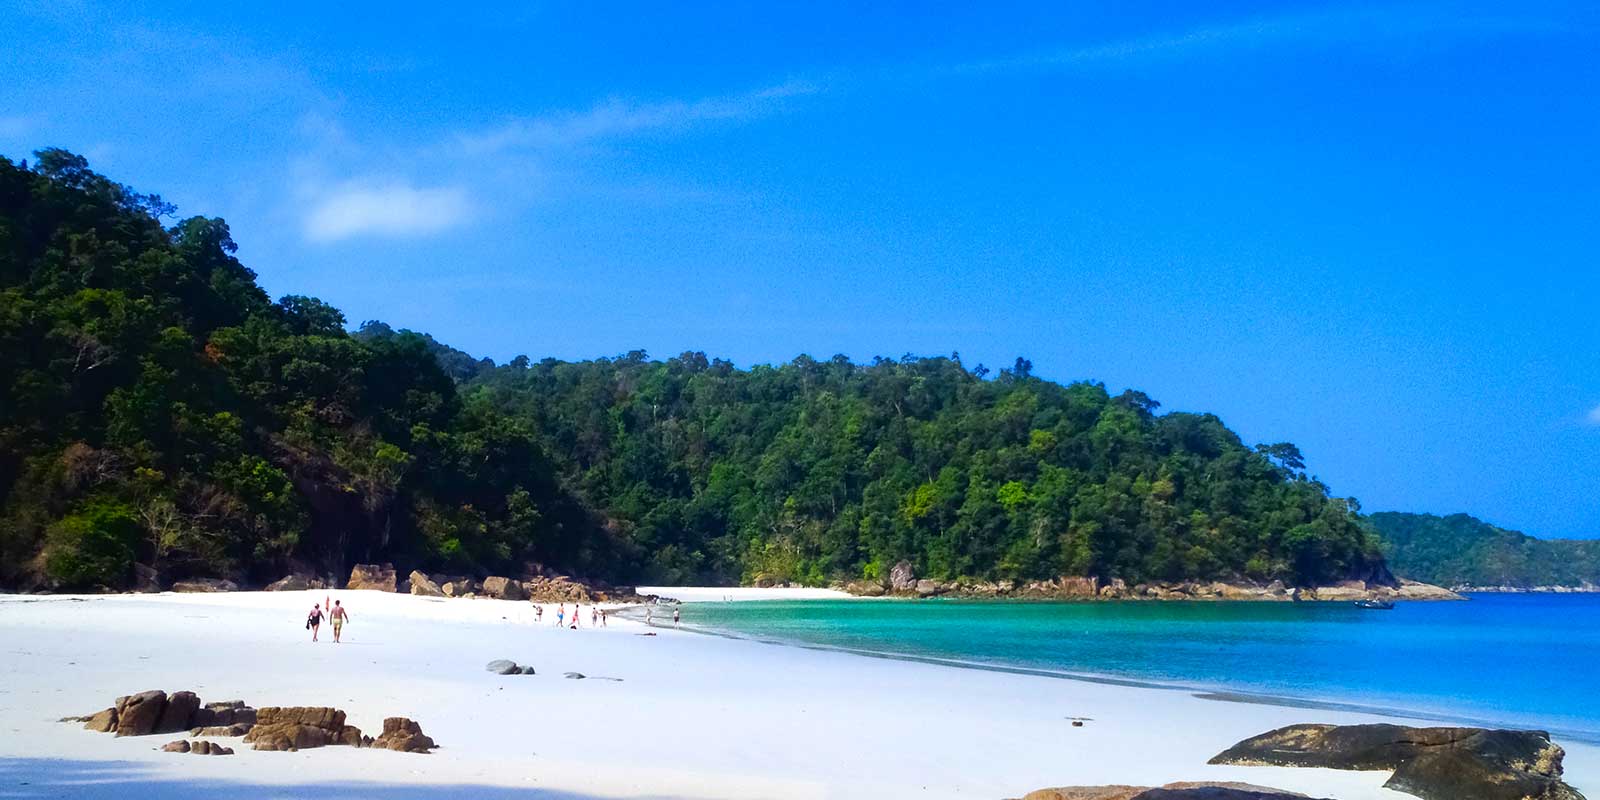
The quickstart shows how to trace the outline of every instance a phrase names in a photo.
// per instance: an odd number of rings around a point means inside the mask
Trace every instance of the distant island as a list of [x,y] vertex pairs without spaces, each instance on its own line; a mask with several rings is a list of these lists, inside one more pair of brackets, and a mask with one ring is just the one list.
[[1600,540],[1572,540],[1542,539],[1495,526],[1463,513],[1446,516],[1382,511],[1367,518],[1382,539],[1389,564],[1397,572],[1417,580],[1467,591],[1583,590],[1600,592]]

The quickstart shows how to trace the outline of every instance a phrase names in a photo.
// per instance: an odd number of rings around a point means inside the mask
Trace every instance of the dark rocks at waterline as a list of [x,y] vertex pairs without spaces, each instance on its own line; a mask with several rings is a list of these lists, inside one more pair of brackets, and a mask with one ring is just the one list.
[[1546,732],[1450,727],[1418,728],[1386,724],[1344,726],[1309,724],[1284,727],[1240,742],[1212,759],[1209,763],[1260,766],[1315,767],[1354,770],[1394,770],[1384,787],[1430,800],[1583,800],[1582,795],[1561,780],[1564,750],[1551,742]]
[[1303,794],[1250,784],[1231,782],[1179,782],[1157,787],[1119,785],[1062,787],[1038,790],[1025,795],[1024,800],[1302,800],[1308,797]]

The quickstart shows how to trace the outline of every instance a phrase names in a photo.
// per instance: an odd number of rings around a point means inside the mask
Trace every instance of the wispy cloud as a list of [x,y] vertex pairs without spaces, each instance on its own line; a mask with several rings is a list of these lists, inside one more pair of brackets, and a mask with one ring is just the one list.
[[748,119],[774,113],[789,99],[821,93],[820,84],[803,81],[790,81],[753,91],[693,100],[669,100],[650,102],[628,101],[614,98],[585,110],[512,121],[486,131],[459,134],[455,139],[469,155],[481,155],[522,148],[545,150],[573,146],[600,139],[641,133],[649,131],[682,129],[699,123]]
[[1600,405],[1597,405],[1586,414],[1584,420],[1589,426],[1600,426]]
[[400,181],[352,181],[323,190],[304,218],[304,234],[311,242],[326,243],[357,237],[414,238],[435,234],[465,224],[473,208],[467,190],[461,186],[419,188]]

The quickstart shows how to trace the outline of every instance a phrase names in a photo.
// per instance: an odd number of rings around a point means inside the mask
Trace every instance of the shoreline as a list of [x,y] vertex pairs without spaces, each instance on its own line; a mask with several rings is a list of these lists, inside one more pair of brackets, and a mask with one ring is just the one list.
[[[571,631],[532,623],[530,603],[495,600],[464,602],[364,591],[334,591],[353,615],[342,645],[310,644],[300,622],[317,592],[0,598],[0,635],[7,643],[0,712],[9,729],[0,746],[13,797],[112,800],[230,795],[249,799],[301,795],[408,800],[465,793],[494,800],[623,798],[849,800],[912,796],[950,800],[1017,797],[1044,786],[1235,779],[1344,800],[1399,800],[1408,797],[1382,788],[1384,773],[1207,765],[1208,758],[1248,737],[1292,723],[1414,720],[1339,710],[1316,710],[1210,699],[1187,692],[860,655],[643,626],[617,613],[607,628]],[[332,747],[291,753],[254,752],[204,759],[158,752],[168,737],[110,737],[55,720],[101,708],[117,695],[153,688],[196,691],[206,701],[241,699],[255,705],[325,705],[340,708],[364,730],[389,714],[414,718],[441,748],[426,756]],[[1565,740],[1569,776],[1580,789],[1600,778],[1600,747]],[[498,676],[483,669],[495,657],[535,665],[537,676]],[[621,681],[563,679],[568,670]]]
[[[841,653],[864,657],[948,667],[1151,690],[1183,693],[1199,699],[1317,711],[1328,711],[1415,720],[1472,727],[1496,728],[1517,726],[1490,718],[1450,713],[1446,711],[1373,705],[1330,699],[1309,698],[1255,691],[1233,687],[1165,682],[1103,673],[1079,672],[862,648],[857,648],[750,634],[738,631],[691,624],[675,625],[669,620],[655,619],[649,626],[772,646]],[[1553,726],[1540,726],[1544,730],[1567,741],[1600,746],[1600,733]],[[619,610],[616,615],[644,625],[644,619],[632,612],[642,606],[629,606]],[[1002,598],[975,598],[983,601],[1002,602],[1071,602]],[[1246,601],[1195,601],[1200,602],[1250,602]],[[973,598],[958,598],[970,602]]]

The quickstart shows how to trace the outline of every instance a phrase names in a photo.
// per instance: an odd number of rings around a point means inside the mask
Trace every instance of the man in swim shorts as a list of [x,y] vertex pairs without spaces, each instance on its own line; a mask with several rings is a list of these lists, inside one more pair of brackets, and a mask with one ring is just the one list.
[[334,605],[329,612],[329,616],[332,626],[335,643],[339,643],[343,625],[349,618],[348,612],[342,605],[342,601],[334,601]]

